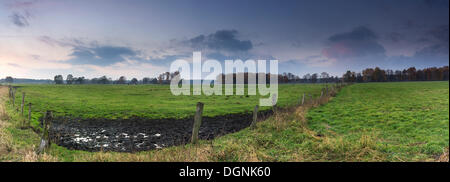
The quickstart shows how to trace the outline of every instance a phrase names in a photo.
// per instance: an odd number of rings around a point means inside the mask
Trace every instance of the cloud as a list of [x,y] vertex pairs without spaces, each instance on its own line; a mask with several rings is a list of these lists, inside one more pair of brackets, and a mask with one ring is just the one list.
[[367,28],[367,27],[362,26],[354,28],[351,32],[349,32],[337,34],[334,35],[329,38],[329,41],[334,42],[345,41],[350,40],[357,41],[372,40],[377,39],[377,37],[374,32]]
[[13,14],[9,16],[13,24],[19,27],[25,27],[29,26],[29,22],[28,20],[29,16],[23,15],[21,13],[15,12]]
[[391,32],[385,35],[387,36],[385,38],[390,41],[395,42],[395,43],[400,42],[400,41],[405,39],[405,36],[403,34],[396,32]]
[[428,45],[417,51],[416,50],[415,56],[418,57],[426,58],[433,57],[447,57],[448,59],[449,51],[449,25],[443,25],[435,27],[427,32],[429,38],[427,42],[430,45]]
[[447,9],[449,5],[449,1],[447,0],[423,0],[424,4],[431,8],[434,7],[447,7]]
[[72,52],[70,56],[74,57],[67,62],[77,65],[78,64],[85,64],[102,66],[106,66],[125,61],[127,57],[136,57],[139,53],[128,47],[103,46],[99,46],[97,47],[74,47]]
[[17,26],[22,28],[23,27],[28,27],[30,24],[30,20],[33,16],[33,10],[37,4],[38,0],[33,0],[35,1],[14,1],[11,3],[5,5],[12,11],[12,13],[9,17],[12,23]]
[[322,50],[322,54],[328,58],[341,59],[361,57],[375,55],[380,56],[384,56],[385,52],[384,47],[377,42],[378,37],[373,31],[364,26],[357,27],[349,32],[342,33],[336,34],[328,38],[328,46]]
[[253,48],[253,43],[249,40],[241,40],[237,39],[238,31],[236,30],[220,30],[216,32],[208,35],[200,35],[186,41],[187,44],[194,48],[207,48],[215,50],[222,50],[234,52],[237,51],[247,51]]
[[61,46],[65,46],[63,45],[62,45],[61,41],[56,40],[48,36],[41,36],[37,38],[37,40],[51,46],[59,45]]
[[449,43],[449,25],[440,25],[442,26],[438,26],[429,31],[429,32],[434,38],[443,43]]
[[415,54],[416,57],[433,57],[448,56],[449,54],[449,45],[447,44],[437,44],[429,46],[423,48],[423,49],[417,51]]

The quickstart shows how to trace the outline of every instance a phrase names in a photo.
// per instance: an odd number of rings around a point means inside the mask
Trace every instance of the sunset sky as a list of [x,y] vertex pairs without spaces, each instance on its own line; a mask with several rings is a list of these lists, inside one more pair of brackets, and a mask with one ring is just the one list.
[[114,79],[122,75],[128,78],[156,77],[160,73],[169,70],[170,62],[180,58],[192,60],[192,51],[202,51],[203,59],[216,59],[220,61],[227,59],[279,59],[279,72],[290,72],[302,76],[307,73],[319,73],[325,71],[333,75],[341,75],[347,70],[360,71],[364,68],[378,66],[385,69],[402,69],[412,66],[419,68],[449,65],[449,0],[297,0],[293,1],[243,0],[212,1],[204,0],[54,0],[0,0],[0,78],[7,76],[22,78],[51,79],[56,74],[80,76],[91,78],[106,75]]

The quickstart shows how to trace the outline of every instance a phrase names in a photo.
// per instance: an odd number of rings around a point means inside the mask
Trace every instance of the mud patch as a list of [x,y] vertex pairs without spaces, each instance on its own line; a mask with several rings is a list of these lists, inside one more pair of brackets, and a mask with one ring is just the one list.
[[[133,152],[149,150],[189,143],[192,134],[193,118],[181,119],[147,119],[139,118],[118,120],[96,119],[80,119],[65,117],[54,118],[51,125],[49,134],[52,141],[61,146],[71,149],[90,151],[104,151]],[[252,114],[232,114],[230,115],[211,117],[203,117],[201,126],[199,132],[199,138],[205,140],[209,140],[219,136],[238,131],[249,126],[252,120]],[[258,118],[263,119],[273,113],[269,110],[261,112]]]

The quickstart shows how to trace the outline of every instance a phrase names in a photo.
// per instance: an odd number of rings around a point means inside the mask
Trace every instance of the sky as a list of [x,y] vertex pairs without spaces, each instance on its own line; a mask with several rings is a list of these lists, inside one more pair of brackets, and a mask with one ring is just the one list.
[[71,74],[88,78],[100,77],[104,75],[116,79],[123,75],[129,78],[155,77],[162,72],[169,71],[170,63],[178,59],[192,60],[193,51],[202,51],[202,60],[215,59],[222,61],[228,59],[279,60],[279,72],[290,72],[300,76],[310,73],[328,72],[330,75],[341,76],[347,69],[358,72],[365,68],[377,66],[384,69],[404,69],[412,66],[419,68],[449,65],[449,0],[284,0],[280,1],[270,0],[126,0],[0,0],[0,78],[11,76],[18,78],[51,79],[58,74],[64,75]]

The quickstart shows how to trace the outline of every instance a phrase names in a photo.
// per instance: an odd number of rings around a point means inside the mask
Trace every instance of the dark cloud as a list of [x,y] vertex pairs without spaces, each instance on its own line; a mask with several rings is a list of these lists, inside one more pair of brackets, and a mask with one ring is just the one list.
[[74,57],[68,61],[72,64],[88,64],[92,65],[107,66],[119,62],[125,61],[125,56],[131,57],[135,57],[138,53],[132,49],[127,47],[102,46],[98,47],[89,48],[85,47],[74,47],[72,53],[69,55]]
[[437,27],[436,27],[433,29],[428,32],[434,37],[434,38],[443,43],[449,43],[449,25],[442,25]]
[[405,36],[403,34],[396,32],[391,32],[386,35],[386,39],[387,39],[393,42],[398,42],[405,39]]
[[329,38],[329,41],[333,42],[346,41],[350,40],[354,41],[358,41],[371,40],[377,39],[377,37],[374,32],[366,27],[362,26],[354,28],[351,32],[340,33],[334,35]]
[[11,15],[10,16],[11,22],[15,25],[19,27],[25,27],[29,26],[29,24],[28,20],[29,16],[27,15],[22,15],[21,13],[15,12]]
[[449,5],[449,1],[447,0],[423,0],[423,1],[425,4],[426,5],[431,8],[436,7],[448,7]]
[[430,44],[417,51],[415,55],[417,57],[425,58],[436,57],[448,57],[449,53],[449,25],[443,25],[441,26],[434,27],[434,28],[427,32],[429,38],[427,42],[424,42]]
[[115,63],[122,62],[126,60],[125,58],[130,58],[130,60],[141,61],[150,61],[140,57],[141,52],[130,47],[123,46],[103,45],[100,44],[96,41],[89,41],[84,39],[76,38],[55,39],[51,37],[47,36],[41,36],[36,39],[50,46],[58,46],[62,47],[71,48],[72,52],[68,55],[72,57],[68,62],[68,63],[76,65],[86,64],[90,65],[107,66],[111,65]]
[[12,23],[17,26],[20,27],[26,27],[30,25],[29,22],[30,18],[33,17],[33,9],[38,1],[39,0],[36,0],[32,1],[14,1],[11,3],[5,5],[8,7],[11,11],[12,9],[12,13],[9,17]]
[[447,45],[443,44],[437,44],[429,46],[428,46],[416,52],[415,56],[418,57],[431,57],[448,56],[449,54],[449,47],[447,43]]
[[251,41],[247,40],[241,40],[237,39],[238,31],[236,30],[220,30],[212,34],[206,35],[200,35],[191,39],[190,39],[186,42],[191,46],[195,48],[207,48],[216,50],[235,51],[247,51],[253,48],[253,45]]
[[328,39],[328,46],[322,52],[323,55],[329,58],[333,58],[337,59],[342,58],[348,58],[368,56],[373,55],[382,56],[386,53],[384,47],[377,42],[378,37],[373,31],[363,26],[361,26],[356,28],[349,32],[342,33],[336,34],[332,36]]

